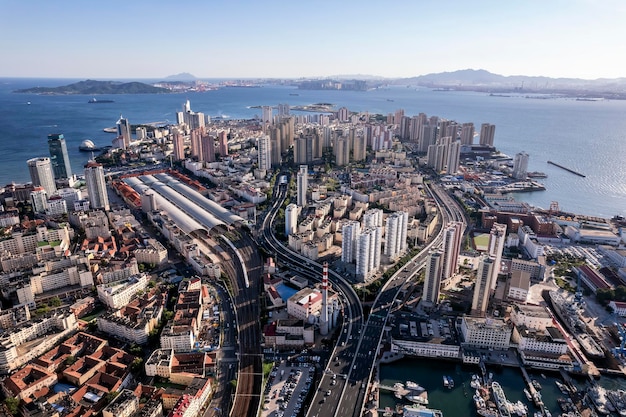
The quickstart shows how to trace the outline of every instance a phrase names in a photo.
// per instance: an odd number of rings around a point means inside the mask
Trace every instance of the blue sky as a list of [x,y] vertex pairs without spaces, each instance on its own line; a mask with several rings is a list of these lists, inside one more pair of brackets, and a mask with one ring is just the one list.
[[355,1],[349,0],[287,1],[201,0],[175,1],[119,0],[93,1],[0,0],[0,76],[91,78],[159,78],[186,71],[198,77],[306,77],[342,74],[366,74],[393,77],[403,77],[469,68],[484,69],[503,75],[537,75],[594,79],[626,76],[626,2],[618,0],[434,1]]

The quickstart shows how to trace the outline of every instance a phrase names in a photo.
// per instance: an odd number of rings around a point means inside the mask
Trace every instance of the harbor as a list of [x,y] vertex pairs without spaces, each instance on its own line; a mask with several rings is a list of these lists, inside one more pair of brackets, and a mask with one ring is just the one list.
[[[477,415],[489,417],[504,416],[548,416],[571,415],[588,415],[592,411],[598,415],[618,415],[626,403],[626,379],[602,376],[599,380],[590,381],[586,378],[573,378],[565,372],[529,370],[524,368],[506,367],[487,365],[484,372],[476,365],[463,365],[450,361],[435,361],[431,359],[407,358],[388,364],[381,364],[379,372],[380,384],[389,387],[399,384],[405,385],[406,381],[413,381],[427,392],[428,404],[413,404],[405,398],[401,399],[390,391],[380,390],[378,409],[388,411],[379,415],[402,415],[403,407],[408,406],[415,408],[426,407],[445,416]],[[444,386],[445,378],[454,378],[454,384],[452,388]],[[602,414],[599,410],[606,410],[609,414]],[[592,388],[595,384],[600,388]]]

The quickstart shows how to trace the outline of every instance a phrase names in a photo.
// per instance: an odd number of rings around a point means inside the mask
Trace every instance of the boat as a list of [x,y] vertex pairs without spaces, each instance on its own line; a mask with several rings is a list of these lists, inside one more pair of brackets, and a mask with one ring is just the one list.
[[103,131],[107,133],[117,133],[117,127],[106,127],[108,128],[103,128]]
[[291,93],[288,95],[293,96],[299,96],[299,94],[295,93]]
[[534,388],[539,391],[540,389],[541,391],[542,387],[540,383],[536,380],[534,378],[531,382]]
[[454,388],[454,381],[452,377],[451,376],[447,376],[448,382],[448,388],[450,389]]
[[411,391],[417,391],[422,392],[426,391],[425,388],[424,388],[418,384],[412,381],[406,381],[404,385],[405,388]]
[[598,385],[592,385],[588,390],[588,394],[596,409],[599,414],[604,415],[608,415],[610,414],[608,398],[607,399],[606,391],[604,388]]
[[402,411],[402,415],[406,417],[443,417],[443,412],[439,410],[433,409],[428,408],[417,404],[412,405],[408,405],[403,407]]
[[541,373],[540,376],[544,379],[548,378],[546,377],[545,374]]
[[447,388],[449,387],[449,382],[447,376],[444,375],[443,378],[443,386]]
[[93,98],[87,101],[89,102],[87,103],[92,104],[110,103],[112,103],[115,101],[113,100],[105,99],[101,99],[99,100],[95,98]]
[[493,382],[492,385],[493,396],[496,402],[497,407],[499,412],[502,417],[511,417],[508,405],[509,403],[506,398],[505,394],[501,386],[498,382]]
[[405,398],[406,399],[411,402],[417,404],[424,405],[428,405],[429,402],[427,397],[423,394],[418,394],[416,395],[406,395]]
[[31,102],[29,101],[25,104],[30,105],[31,105]]
[[607,391],[607,396],[621,417],[626,417],[626,391],[620,389],[616,391]]
[[533,397],[532,396],[527,388],[523,388],[525,389],[523,390],[526,397],[528,401],[533,401]]
[[555,383],[559,389],[563,394],[569,394],[569,390],[566,385],[561,382],[557,380],[555,380]]
[[508,404],[509,411],[521,417],[526,416],[528,412],[528,410],[527,406],[520,401],[518,401],[514,403],[510,402]]
[[470,387],[474,389],[479,389],[481,386],[480,378],[477,374],[473,374],[475,375],[472,375],[472,380],[470,383]]

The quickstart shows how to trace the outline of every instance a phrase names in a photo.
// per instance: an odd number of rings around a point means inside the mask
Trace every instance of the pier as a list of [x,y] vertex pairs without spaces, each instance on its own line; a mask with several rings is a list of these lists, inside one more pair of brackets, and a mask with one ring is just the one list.
[[411,391],[407,389],[402,385],[402,387],[400,384],[393,386],[391,386],[380,384],[379,383],[378,388],[380,390],[393,391],[397,398],[398,397],[405,397],[405,396],[410,394],[412,392]]
[[574,170],[559,164],[549,160],[548,159],[547,163],[558,167],[569,172],[584,178],[586,177],[585,175]]

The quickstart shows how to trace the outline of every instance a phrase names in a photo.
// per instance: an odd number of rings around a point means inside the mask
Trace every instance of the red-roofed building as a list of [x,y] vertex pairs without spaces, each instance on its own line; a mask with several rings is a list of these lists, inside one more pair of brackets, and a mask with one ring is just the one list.
[[49,372],[36,366],[28,365],[5,379],[2,383],[2,389],[7,396],[16,397],[19,399],[24,399],[28,398],[36,392],[43,388],[52,386],[57,383],[58,379],[57,375],[53,372]]
[[609,289],[612,287],[601,274],[592,269],[587,265],[583,265],[579,267],[578,266],[577,271],[578,275],[582,281],[594,294],[597,293],[598,289]]
[[612,301],[609,304],[610,308],[611,307],[615,313],[622,317],[626,317],[626,302]]

